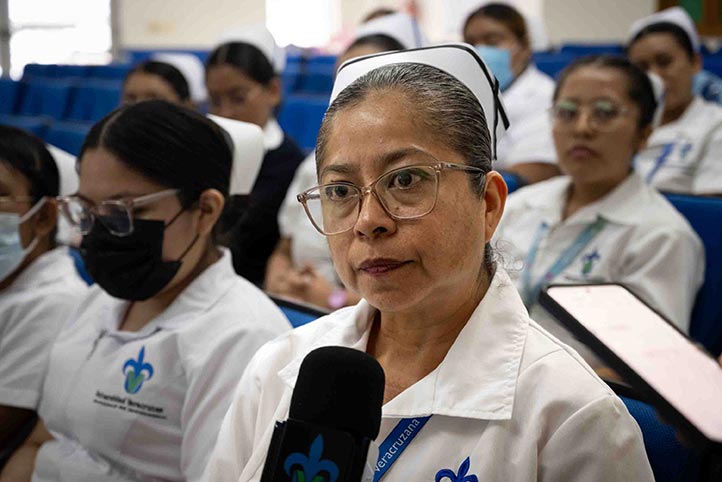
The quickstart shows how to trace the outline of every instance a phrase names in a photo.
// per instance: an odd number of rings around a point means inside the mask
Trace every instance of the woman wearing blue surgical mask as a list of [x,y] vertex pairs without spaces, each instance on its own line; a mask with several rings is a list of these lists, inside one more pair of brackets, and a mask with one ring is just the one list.
[[216,124],[197,113],[171,103],[153,100],[125,106],[108,115],[91,129],[78,157],[79,185],[77,194],[60,199],[62,212],[83,235],[80,248],[87,270],[97,283],[60,331],[53,347],[38,412],[40,420],[22,447],[16,451],[0,477],[1,481],[103,481],[196,480],[203,469],[233,391],[248,361],[258,347],[290,327],[280,311],[262,292],[234,273],[229,252],[215,242],[224,229],[223,217],[231,185],[233,160],[227,136]]
[[57,214],[55,198],[59,193],[60,185],[59,173],[55,161],[41,140],[30,134],[10,126],[0,126],[0,468],[13,447],[19,444],[32,426],[40,395],[48,357],[53,340],[60,326],[75,308],[86,291],[86,286],[78,276],[67,249],[56,247],[55,237]]
[[538,182],[559,174],[547,113],[551,105],[555,81],[538,70],[532,62],[532,52],[529,33],[525,19],[515,8],[504,4],[490,3],[479,8],[468,16],[463,29],[463,40],[474,46],[497,78],[511,127],[498,145],[495,169],[517,176],[521,184]]

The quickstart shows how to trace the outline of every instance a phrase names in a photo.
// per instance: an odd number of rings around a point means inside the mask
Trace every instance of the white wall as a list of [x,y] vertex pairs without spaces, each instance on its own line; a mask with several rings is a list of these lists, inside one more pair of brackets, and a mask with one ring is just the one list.
[[634,20],[653,13],[657,8],[657,0],[543,0],[543,12],[551,42],[558,43],[564,41],[585,42],[622,42],[626,39],[628,30]]
[[225,30],[245,24],[265,22],[265,0],[119,0],[119,35],[122,48],[210,48],[215,44],[219,34]]
[[[266,0],[119,0],[119,18],[120,40],[123,47],[150,48],[209,48],[214,44],[218,34],[224,30],[247,23],[263,22],[266,17]],[[555,43],[574,41],[603,42],[625,40],[627,30],[633,21],[656,10],[657,0],[507,0],[525,13],[544,17],[550,38]],[[457,40],[465,14],[485,0],[415,0],[421,15],[421,27],[433,41]],[[353,30],[367,13],[379,7],[403,8],[410,0],[330,0],[333,4],[325,23],[332,22],[331,31]],[[299,4],[305,4],[310,12],[319,0],[289,0]],[[300,20],[298,14],[288,14],[296,21]]]

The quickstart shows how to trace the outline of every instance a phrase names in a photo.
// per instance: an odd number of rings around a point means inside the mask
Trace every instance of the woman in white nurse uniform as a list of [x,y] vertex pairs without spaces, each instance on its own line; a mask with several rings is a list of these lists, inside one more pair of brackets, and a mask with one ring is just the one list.
[[[148,101],[124,107],[110,114],[91,129],[79,157],[80,180],[78,194],[61,200],[64,212],[84,235],[80,248],[86,267],[97,284],[59,334],[52,351],[39,412],[41,420],[23,447],[17,451],[2,474],[2,480],[65,481],[104,481],[197,480],[205,465],[234,388],[247,363],[258,347],[290,327],[282,314],[262,292],[234,273],[229,252],[215,244],[223,222],[221,218],[227,194],[247,194],[252,184],[243,179],[244,162],[259,165],[262,154],[260,128],[246,125],[229,138],[219,126],[196,113],[163,101]],[[259,145],[255,159],[233,159],[228,139]]]
[[488,64],[499,81],[503,101],[510,124],[509,132],[498,143],[496,169],[517,176],[521,185],[541,181],[559,174],[547,111],[551,106],[554,82],[549,76],[538,70],[532,61],[532,40],[526,20],[513,6],[497,3],[489,3],[473,11],[466,19],[462,33],[465,42],[475,45],[483,60]]
[[37,409],[51,345],[59,329],[87,291],[87,286],[78,276],[67,248],[57,247],[55,240],[57,213],[55,198],[62,192],[63,185],[73,184],[62,174],[70,174],[58,168],[57,162],[48,151],[41,140],[30,134],[10,126],[0,126],[0,467],[17,443],[22,441],[32,426],[34,413]]
[[507,189],[501,176],[490,169],[495,142],[506,127],[493,84],[495,80],[470,45],[452,44],[396,53],[386,53],[349,61],[339,71],[331,103],[320,130],[317,153],[320,185],[300,195],[316,227],[328,237],[334,263],[342,280],[364,297],[358,305],[337,311],[264,346],[249,365],[225,419],[204,480],[218,482],[259,481],[275,421],[286,419],[300,361],[314,348],[336,344],[365,351],[377,359],[385,371],[386,382],[379,445],[398,427],[417,426],[416,434],[401,453],[381,453],[377,474],[381,481],[586,481],[653,481],[639,429],[618,398],[579,357],[532,321],[506,272],[494,264],[489,243],[503,212]]
[[666,87],[665,108],[661,125],[654,130],[645,148],[638,153],[635,160],[635,169],[647,183],[665,192],[704,195],[722,195],[722,106],[704,100],[693,94],[693,79],[701,67],[701,58],[699,54],[699,39],[692,20],[683,9],[676,7],[662,11],[640,20],[632,26],[627,50],[630,60],[641,68],[655,73],[663,79]]
[[704,276],[704,251],[700,240],[680,213],[636,172],[631,169],[633,156],[644,144],[651,131],[656,105],[652,83],[645,73],[622,57],[596,56],[575,62],[562,72],[556,92],[553,113],[553,132],[560,164],[565,176],[521,189],[511,195],[496,236],[497,246],[516,268],[510,272],[533,316],[571,344],[573,339],[561,327],[547,317],[537,303],[540,290],[550,283],[579,283],[612,282],[623,283],[685,332],[689,331],[690,316],[695,298]]

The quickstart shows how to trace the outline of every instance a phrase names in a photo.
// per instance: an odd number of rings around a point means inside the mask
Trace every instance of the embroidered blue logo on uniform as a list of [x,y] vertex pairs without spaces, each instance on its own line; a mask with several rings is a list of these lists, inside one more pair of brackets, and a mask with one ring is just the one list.
[[153,365],[144,361],[145,353],[145,347],[143,346],[140,350],[137,361],[132,358],[126,361],[123,367],[123,373],[126,377],[124,387],[126,392],[130,394],[136,394],[141,388],[144,382],[152,378],[154,372]]
[[456,474],[450,469],[443,469],[438,472],[435,477],[435,482],[441,482],[445,479],[449,479],[450,482],[478,482],[478,479],[476,475],[472,474],[467,475],[470,467],[470,459],[468,456],[461,464]]
[[582,257],[583,264],[582,267],[582,275],[588,275],[593,270],[594,264],[596,261],[600,260],[600,256],[596,248],[594,251]]
[[[323,451],[323,438],[319,434],[314,440],[311,445],[308,456],[302,453],[293,453],[288,456],[284,463],[284,469],[287,475],[292,476],[292,482],[334,482],[338,479],[339,473],[338,467],[333,461],[321,459]],[[325,472],[327,477],[321,475]]]

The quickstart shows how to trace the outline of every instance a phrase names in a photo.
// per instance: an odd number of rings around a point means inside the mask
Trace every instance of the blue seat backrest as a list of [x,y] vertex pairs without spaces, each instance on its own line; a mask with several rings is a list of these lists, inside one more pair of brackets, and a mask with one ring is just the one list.
[[533,54],[533,60],[537,68],[541,71],[553,78],[556,78],[560,71],[562,70],[574,60],[577,57],[571,54],[551,53],[542,52]]
[[47,142],[76,156],[78,156],[84,140],[92,124],[88,123],[60,122],[56,122],[50,126],[44,138]]
[[692,482],[697,479],[699,471],[699,459],[698,454],[682,445],[678,439],[674,427],[661,421],[655,409],[646,403],[631,398],[621,397],[628,410],[640,427],[644,440],[645,447],[655,478],[656,482]]
[[55,119],[62,119],[67,109],[73,84],[67,81],[56,79],[32,79],[24,82],[19,110],[19,114],[34,116],[44,115],[49,116]]
[[331,92],[333,88],[334,78],[334,73],[333,66],[326,66],[321,65],[314,67],[309,67],[301,72],[296,89],[298,93],[302,94],[325,95],[330,97]]
[[113,110],[119,106],[121,98],[121,90],[122,82],[118,81],[86,81],[76,87],[72,94],[70,106],[67,114],[66,119],[76,121],[96,122]]
[[21,92],[22,83],[8,78],[0,78],[0,114],[12,114],[16,112]]
[[45,135],[48,129],[49,118],[45,117],[31,116],[7,115],[0,114],[0,124],[13,126],[32,133],[39,137],[44,138]]
[[666,194],[667,198],[684,216],[702,240],[705,250],[706,264],[704,284],[698,295],[692,315],[690,333],[693,338],[702,343],[711,353],[719,355],[722,351],[722,199],[672,194]]
[[68,78],[86,78],[90,73],[91,67],[87,65],[56,65],[54,72],[54,77],[61,79]]
[[32,63],[30,64],[26,64],[23,70],[23,74],[22,79],[27,80],[34,78],[55,78],[55,70],[57,66],[56,64],[38,64]]
[[624,47],[620,44],[568,44],[561,47],[560,53],[565,54],[570,54],[576,56],[581,56],[603,54],[624,55]]
[[288,299],[276,297],[272,295],[269,295],[270,297],[282,311],[294,328],[304,325],[317,319],[327,314],[327,313],[316,308],[298,303]]
[[317,135],[324,114],[328,106],[329,96],[291,95],[284,100],[278,119],[280,124],[285,132],[298,143],[301,148],[308,152],[314,149]]

